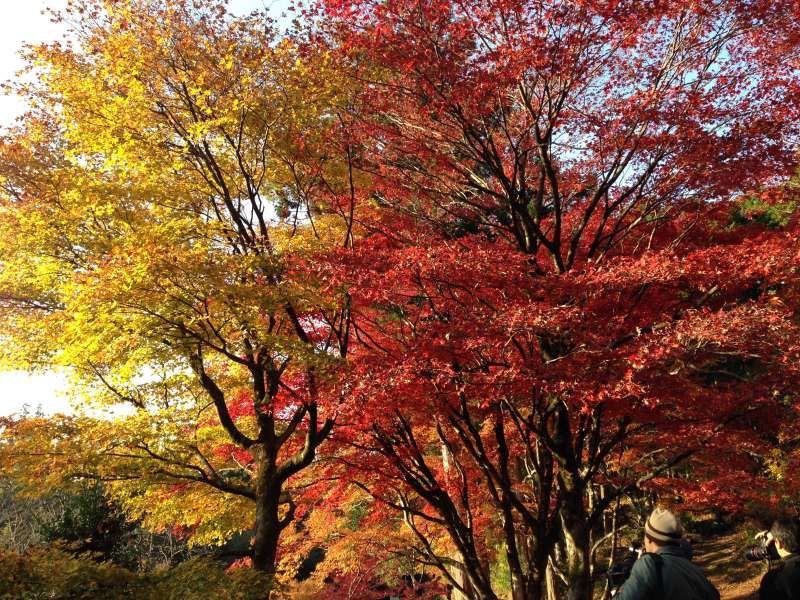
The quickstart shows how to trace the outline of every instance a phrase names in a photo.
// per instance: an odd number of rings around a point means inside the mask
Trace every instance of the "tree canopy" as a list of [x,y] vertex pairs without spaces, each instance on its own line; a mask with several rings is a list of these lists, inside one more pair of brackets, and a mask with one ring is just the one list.
[[32,108],[0,141],[0,328],[4,363],[34,369],[60,364],[73,372],[85,412],[71,416],[10,418],[3,422],[2,471],[35,491],[98,479],[130,514],[153,528],[180,528],[197,544],[223,543],[237,532],[250,532],[253,566],[329,597],[366,597],[409,587],[432,596],[448,588],[472,598],[593,598],[601,555],[613,554],[623,509],[648,493],[687,509],[798,505],[785,476],[798,462],[800,371],[800,226],[796,180],[800,107],[800,17],[795,1],[719,0],[705,2],[328,0],[314,5],[284,34],[263,11],[236,18],[218,0],[82,0],[70,3],[71,41],[27,50],[33,83],[18,86]]

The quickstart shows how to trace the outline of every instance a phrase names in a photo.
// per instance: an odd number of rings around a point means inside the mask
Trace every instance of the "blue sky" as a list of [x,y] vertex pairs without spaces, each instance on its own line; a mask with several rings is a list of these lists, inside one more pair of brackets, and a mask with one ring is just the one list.
[[[41,14],[45,8],[62,9],[67,0],[0,0],[2,11],[0,18],[0,81],[14,80],[15,74],[22,66],[17,53],[24,43],[36,43],[58,39],[64,32],[63,27],[51,23],[47,15]],[[0,372],[0,416],[18,412],[26,405],[35,410],[38,406],[46,413],[69,411],[69,406],[66,393],[67,379],[63,374],[51,372],[34,374],[16,371],[12,372]],[[260,8],[268,8],[275,16],[288,5],[288,0],[229,0],[229,8],[232,13],[239,14]],[[11,123],[24,109],[24,104],[17,98],[0,94],[0,128]]]

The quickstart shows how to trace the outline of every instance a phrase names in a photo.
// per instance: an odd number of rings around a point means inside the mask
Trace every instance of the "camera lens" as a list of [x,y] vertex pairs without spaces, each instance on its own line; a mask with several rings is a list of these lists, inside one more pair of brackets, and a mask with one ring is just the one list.
[[745,558],[749,561],[757,561],[764,560],[768,558],[768,552],[766,548],[760,546],[756,546],[749,549],[745,552]]

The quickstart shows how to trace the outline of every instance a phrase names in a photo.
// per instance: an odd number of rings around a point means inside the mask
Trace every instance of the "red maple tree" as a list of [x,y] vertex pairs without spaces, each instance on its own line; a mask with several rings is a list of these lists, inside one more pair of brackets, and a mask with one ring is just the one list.
[[[401,513],[418,536],[419,549],[453,586],[476,598],[495,598],[489,570],[501,547],[516,598],[541,598],[549,559],[555,555],[569,598],[591,598],[594,556],[608,511],[620,497],[646,485],[668,487],[684,501],[714,503],[713,491],[725,489],[724,505],[734,507],[757,495],[758,455],[780,435],[797,410],[791,387],[797,383],[797,221],[791,210],[781,223],[747,224],[746,204],[774,207],[775,198],[744,200],[742,195],[788,176],[795,169],[798,102],[796,3],[787,2],[535,2],[365,1],[327,3],[328,34],[338,42],[352,75],[365,83],[359,167],[374,176],[374,214],[363,209],[360,222],[374,234],[358,244],[352,260],[331,259],[330,280],[347,287],[353,303],[353,335],[359,345],[348,354],[354,410],[336,433],[357,451],[347,463],[355,483]],[[730,492],[733,481],[747,482],[746,491]],[[439,535],[453,551],[431,541]]]

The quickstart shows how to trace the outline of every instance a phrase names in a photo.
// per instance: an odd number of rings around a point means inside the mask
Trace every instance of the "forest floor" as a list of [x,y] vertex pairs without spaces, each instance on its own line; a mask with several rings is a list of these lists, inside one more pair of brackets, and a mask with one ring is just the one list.
[[757,600],[759,583],[766,571],[766,565],[762,562],[749,562],[743,557],[746,549],[741,533],[732,533],[695,541],[694,545],[695,555],[694,562],[703,569],[705,573],[720,592],[721,600]]

